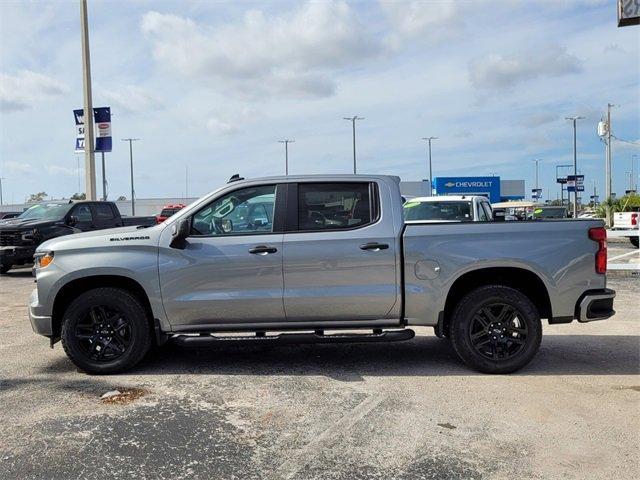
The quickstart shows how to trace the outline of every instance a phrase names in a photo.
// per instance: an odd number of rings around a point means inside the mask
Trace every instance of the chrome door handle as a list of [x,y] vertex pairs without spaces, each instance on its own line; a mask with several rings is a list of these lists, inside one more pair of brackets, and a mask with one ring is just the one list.
[[277,248],[263,245],[253,247],[249,249],[249,253],[254,254],[265,255],[277,252]]
[[389,248],[388,244],[374,242],[364,244],[360,245],[360,249],[365,250],[377,251],[384,250]]

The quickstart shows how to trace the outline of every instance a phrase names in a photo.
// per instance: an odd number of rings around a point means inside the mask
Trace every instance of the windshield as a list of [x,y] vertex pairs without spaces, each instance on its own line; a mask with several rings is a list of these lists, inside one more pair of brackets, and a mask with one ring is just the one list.
[[42,204],[37,204],[32,206],[17,217],[21,219],[62,219],[71,208],[73,204],[44,203]]
[[404,212],[405,220],[432,220],[455,221],[471,221],[471,202],[438,201],[432,202],[424,202],[408,201],[404,206]]
[[566,218],[567,214],[566,209],[562,207],[557,208],[551,208],[535,209],[534,214],[535,218]]

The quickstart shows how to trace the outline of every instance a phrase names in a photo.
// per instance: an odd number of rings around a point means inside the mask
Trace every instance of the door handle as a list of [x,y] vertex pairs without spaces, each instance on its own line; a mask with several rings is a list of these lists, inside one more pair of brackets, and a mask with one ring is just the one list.
[[254,254],[265,255],[277,252],[277,248],[263,245],[253,247],[249,249],[249,253]]
[[389,248],[388,244],[374,242],[364,244],[360,245],[360,249],[365,250],[377,251],[384,250]]

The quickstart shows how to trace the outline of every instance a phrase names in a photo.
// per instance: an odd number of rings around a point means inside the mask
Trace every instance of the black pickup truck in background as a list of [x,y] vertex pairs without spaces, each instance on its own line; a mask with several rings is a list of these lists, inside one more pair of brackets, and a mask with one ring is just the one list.
[[8,272],[12,267],[32,263],[35,250],[40,243],[55,237],[81,232],[135,225],[150,226],[156,224],[155,216],[143,217],[122,217],[115,203],[103,201],[75,201],[57,202],[53,201],[34,204],[15,218],[0,221],[0,275]]

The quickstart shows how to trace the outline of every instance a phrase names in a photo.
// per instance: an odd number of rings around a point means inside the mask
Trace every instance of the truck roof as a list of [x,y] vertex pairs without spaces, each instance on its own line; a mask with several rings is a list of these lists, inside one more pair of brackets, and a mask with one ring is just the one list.
[[479,195],[442,195],[440,196],[434,196],[414,197],[407,201],[414,202],[421,202],[426,203],[430,202],[465,201],[471,201],[476,198],[487,198]]
[[250,182],[261,181],[291,182],[294,181],[329,181],[333,180],[340,181],[362,181],[365,179],[371,179],[390,180],[399,183],[401,179],[397,176],[373,174],[309,174],[305,175],[285,175],[250,178],[233,179],[233,183],[238,183],[238,184]]

